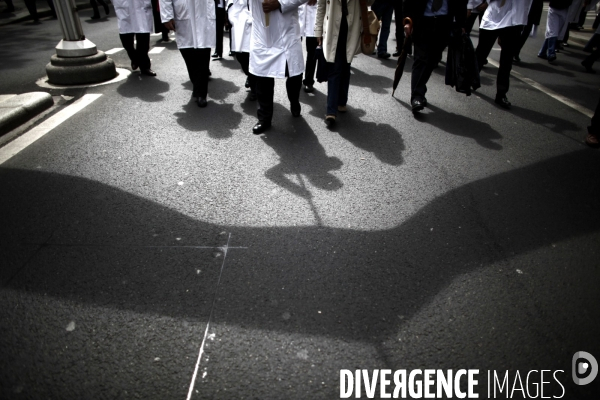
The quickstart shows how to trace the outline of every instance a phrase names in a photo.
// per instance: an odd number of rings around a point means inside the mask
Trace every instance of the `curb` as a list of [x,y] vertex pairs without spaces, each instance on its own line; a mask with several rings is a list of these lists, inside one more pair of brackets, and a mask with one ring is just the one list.
[[4,95],[0,96],[0,135],[4,134],[24,123],[54,105],[54,101],[51,95],[45,92],[31,92],[18,95]]

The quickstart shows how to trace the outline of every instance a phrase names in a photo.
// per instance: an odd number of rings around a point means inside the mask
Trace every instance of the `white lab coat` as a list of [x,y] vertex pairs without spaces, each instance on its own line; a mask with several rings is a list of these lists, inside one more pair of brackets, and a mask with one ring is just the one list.
[[113,0],[113,3],[118,20],[119,34],[135,33],[149,33],[153,32],[153,17],[151,0]]
[[270,12],[270,25],[266,27],[266,19],[262,7],[262,0],[251,0],[250,6],[252,17],[252,33],[250,47],[250,72],[256,76],[277,78],[284,79],[287,62],[290,77],[299,75],[304,72],[304,63],[298,14],[298,7],[309,0],[279,0],[282,9]]
[[504,2],[500,0],[488,1],[488,6],[483,16],[480,29],[493,30],[520,25],[526,25],[527,23],[529,11],[533,0],[507,0]]
[[176,40],[178,48],[212,48],[216,47],[216,21],[215,0],[160,0],[160,5],[161,19],[163,23],[174,20],[176,32]]
[[307,4],[303,4],[298,8],[300,28],[302,36],[307,37],[315,37],[314,31],[316,18],[317,4],[310,6]]
[[228,18],[232,25],[231,32],[231,51],[236,52],[250,52],[250,42],[252,31],[252,20],[248,5],[248,0],[229,0],[227,8]]

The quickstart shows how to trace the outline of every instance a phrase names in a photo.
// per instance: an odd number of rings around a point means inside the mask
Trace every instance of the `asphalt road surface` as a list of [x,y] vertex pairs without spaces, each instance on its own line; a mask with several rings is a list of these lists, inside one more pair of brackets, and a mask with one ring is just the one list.
[[[577,43],[560,53],[556,66],[536,58],[543,37],[528,41],[521,55],[523,63],[513,69],[528,82],[512,77],[510,90],[511,112],[494,105],[496,48],[482,74],[482,87],[469,98],[444,85],[444,64],[434,72],[429,85],[428,106],[418,119],[409,111],[410,59],[395,98],[390,95],[395,61],[357,55],[353,63],[348,111],[331,131],[324,124],[326,85],[317,83],[314,94],[301,93],[302,118],[292,118],[283,81],[276,81],[274,127],[264,136],[250,134],[256,119],[256,103],[249,101],[240,67],[230,56],[212,63],[208,107],[200,110],[191,99],[191,87],[182,58],[174,43],[163,44],[153,35],[152,68],[159,74],[155,79],[134,73],[119,83],[83,89],[51,90],[52,95],[63,96],[56,114],[93,94],[98,98],[0,166],[0,398],[7,399],[327,399],[340,398],[340,370],[479,369],[478,398],[488,398],[487,372],[508,373],[512,398],[531,398],[536,387],[544,386],[544,395],[573,399],[598,399],[600,378],[587,385],[576,385],[571,376],[573,354],[585,350],[600,360],[600,153],[583,144],[589,113],[598,103],[598,75],[586,74],[578,63],[587,55]],[[57,21],[46,19],[39,25],[20,24],[0,27],[0,94],[45,90],[36,86],[61,36]],[[81,12],[85,34],[103,51],[120,48],[115,17],[91,22],[91,10]],[[120,68],[130,68],[126,53],[122,51],[110,55]],[[517,372],[529,393],[519,390]],[[575,106],[556,100],[561,95]]]

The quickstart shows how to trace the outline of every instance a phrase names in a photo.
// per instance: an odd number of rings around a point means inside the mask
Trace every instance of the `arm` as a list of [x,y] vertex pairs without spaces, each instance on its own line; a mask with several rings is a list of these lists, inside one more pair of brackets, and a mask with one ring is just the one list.
[[174,21],[174,14],[172,0],[160,0],[159,4],[160,6],[160,10],[161,20],[166,29],[176,31]]
[[279,0],[280,5],[281,3],[281,8],[280,8],[282,13],[287,13],[287,12],[296,10],[299,6],[308,2],[308,0]]
[[323,25],[325,17],[326,11],[326,0],[318,0],[316,13],[315,28],[315,35],[318,39],[320,46],[322,43],[323,29]]

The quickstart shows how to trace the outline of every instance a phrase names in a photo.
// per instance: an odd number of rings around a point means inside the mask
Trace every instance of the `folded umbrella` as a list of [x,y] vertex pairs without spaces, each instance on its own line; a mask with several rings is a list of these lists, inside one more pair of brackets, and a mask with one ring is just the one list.
[[[401,53],[398,59],[397,66],[395,72],[393,84],[393,89],[392,96],[394,96],[395,91],[402,76],[403,75],[406,59],[412,45],[412,35],[407,35],[404,40],[404,41]],[[409,31],[413,32],[412,31],[413,24],[410,18],[407,17],[403,19],[403,25],[409,25]]]

